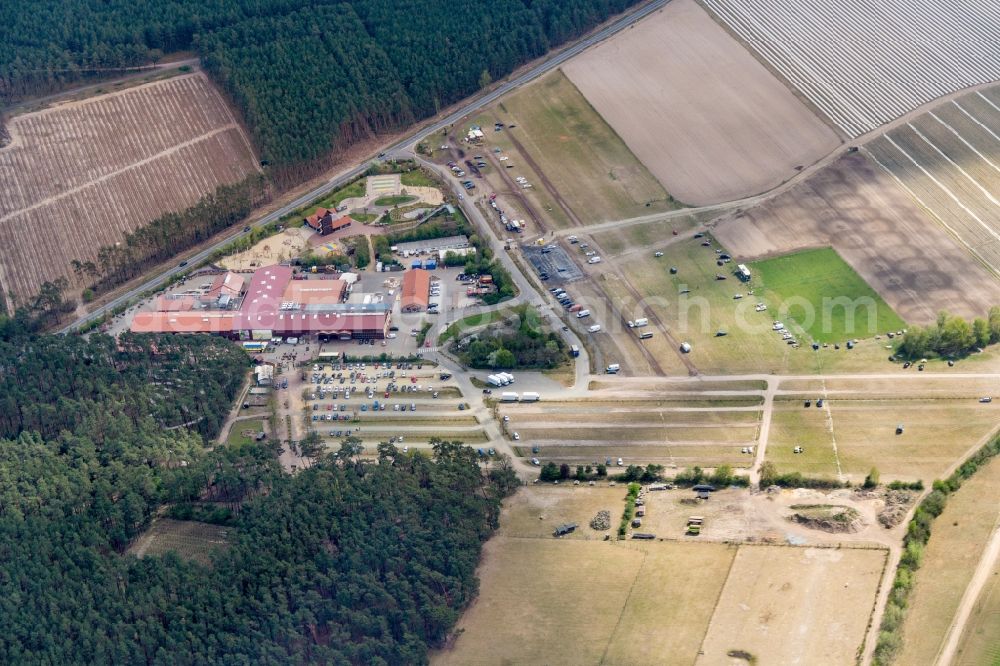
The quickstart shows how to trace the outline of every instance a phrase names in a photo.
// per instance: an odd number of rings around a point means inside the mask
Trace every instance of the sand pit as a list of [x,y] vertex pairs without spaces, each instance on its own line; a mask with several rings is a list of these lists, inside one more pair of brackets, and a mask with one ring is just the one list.
[[811,247],[832,246],[907,323],[926,324],[933,322],[941,309],[966,317],[985,317],[990,307],[1000,302],[1000,282],[969,255],[944,229],[927,215],[888,174],[859,154],[850,155],[815,175],[806,182],[743,215],[718,222],[713,235],[739,259],[749,259]]
[[793,176],[799,166],[807,166],[835,149],[840,142],[836,134],[691,0],[675,0],[658,13],[570,61],[562,69],[610,125],[673,196],[686,204],[703,205],[726,201],[766,191]]
[[230,270],[251,270],[257,267],[279,263],[293,258],[302,254],[308,245],[308,239],[313,234],[312,230],[306,227],[286,229],[280,233],[260,241],[247,250],[224,258],[218,262],[220,266]]

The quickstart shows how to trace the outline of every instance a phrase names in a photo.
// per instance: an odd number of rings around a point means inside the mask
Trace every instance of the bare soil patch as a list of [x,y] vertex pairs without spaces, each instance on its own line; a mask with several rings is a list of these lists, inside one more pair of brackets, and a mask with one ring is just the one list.
[[673,196],[684,203],[702,205],[739,198],[771,189],[836,148],[840,142],[835,133],[808,109],[799,99],[717,24],[692,0],[675,0],[659,12],[567,63],[564,72]]
[[703,645],[704,654],[698,657],[696,664],[733,664],[728,651],[738,649],[754,655],[760,664],[854,664],[857,650],[862,643],[886,557],[886,550],[773,547],[740,547],[731,569]]

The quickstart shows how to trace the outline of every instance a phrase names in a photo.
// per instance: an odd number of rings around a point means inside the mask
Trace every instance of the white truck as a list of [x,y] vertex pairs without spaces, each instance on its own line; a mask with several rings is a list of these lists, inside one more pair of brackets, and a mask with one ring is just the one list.
[[589,333],[595,333],[601,331],[601,325],[597,324],[591,326],[587,329]]
[[633,321],[629,321],[628,324],[629,328],[640,328],[648,325],[648,318],[640,318]]
[[600,256],[593,256],[588,259],[588,264],[597,264],[602,262],[600,261],[602,261]]
[[620,370],[620,364],[616,363],[607,365],[606,372],[609,374],[617,374]]
[[580,318],[590,317],[591,313],[587,308],[576,313],[576,317],[579,319]]
[[514,376],[511,374],[506,372],[502,372],[497,374],[503,383],[503,385],[508,385],[514,382]]
[[487,377],[487,383],[493,386],[498,387],[505,385],[502,379],[499,375],[493,374]]
[[502,392],[500,400],[502,402],[516,402],[520,399],[518,393],[514,392]]
[[524,392],[521,396],[521,402],[536,402],[540,400],[540,395],[536,392]]

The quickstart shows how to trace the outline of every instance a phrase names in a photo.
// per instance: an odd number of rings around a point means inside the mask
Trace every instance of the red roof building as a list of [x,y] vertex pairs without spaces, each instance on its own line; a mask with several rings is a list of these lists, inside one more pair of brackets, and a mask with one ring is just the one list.
[[426,310],[429,302],[430,282],[430,273],[422,269],[412,269],[403,276],[401,294],[401,312],[418,312]]
[[308,226],[312,228],[320,235],[327,235],[351,226],[353,220],[347,216],[338,217],[336,211],[320,207],[316,209],[314,214],[306,217],[305,221]]

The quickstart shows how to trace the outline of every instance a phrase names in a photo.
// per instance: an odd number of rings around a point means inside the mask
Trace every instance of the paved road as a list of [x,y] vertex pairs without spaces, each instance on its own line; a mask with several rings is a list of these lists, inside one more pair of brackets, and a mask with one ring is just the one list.
[[[596,32],[560,51],[552,53],[522,74],[498,86],[490,92],[471,99],[452,113],[420,129],[383,150],[389,156],[394,156],[402,151],[408,153],[416,143],[448,126],[453,124],[475,110],[489,104],[514,89],[550,71],[587,48],[617,33],[666,5],[670,0],[652,0]],[[158,288],[175,276],[186,271],[187,267],[176,266],[131,289],[58,331],[66,334],[100,317],[132,299],[141,293]],[[310,191],[254,223],[254,226],[262,226],[275,221],[296,209],[314,200],[326,192],[347,183],[361,175],[370,167],[366,162],[338,174],[328,182]],[[197,265],[218,249],[226,245],[239,234],[235,233],[187,258],[186,262],[191,265]]]

